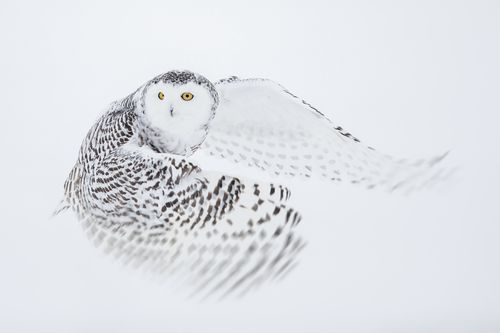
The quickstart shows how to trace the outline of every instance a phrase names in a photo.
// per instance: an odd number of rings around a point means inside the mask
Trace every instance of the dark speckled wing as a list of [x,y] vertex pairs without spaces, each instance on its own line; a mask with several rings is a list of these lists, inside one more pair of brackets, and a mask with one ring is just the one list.
[[231,293],[244,293],[265,281],[279,278],[296,265],[298,254],[306,243],[294,232],[301,216],[286,203],[290,195],[289,189],[279,185],[255,183],[214,172],[206,172],[178,156],[156,153],[149,149],[129,143],[111,153],[82,178],[83,194],[80,205],[82,223],[89,236],[95,244],[125,263],[176,278],[182,278],[197,292],[203,295],[215,294],[222,296]]
[[296,233],[296,227],[301,218],[298,212],[288,206],[289,190],[283,186],[250,181],[215,172],[204,171],[180,155],[167,154],[149,144],[147,135],[157,134],[142,126],[136,108],[136,101],[133,94],[123,100],[113,103],[91,128],[82,144],[78,159],[65,184],[65,197],[62,208],[68,207],[76,212],[87,234],[94,244],[124,263],[166,276],[183,280],[191,287],[190,291],[201,295],[243,293],[266,281],[279,279],[295,266],[304,242]]

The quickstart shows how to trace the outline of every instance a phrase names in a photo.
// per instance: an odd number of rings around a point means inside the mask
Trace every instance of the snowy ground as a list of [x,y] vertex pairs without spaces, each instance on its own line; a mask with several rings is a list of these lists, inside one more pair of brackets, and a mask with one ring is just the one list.
[[[4,215],[0,227],[0,332],[85,332],[202,332],[496,332],[500,331],[500,211],[497,203],[500,191],[499,125],[500,98],[500,5],[494,1],[318,2],[314,1],[258,2],[237,5],[236,1],[163,1],[153,2],[39,2],[2,4],[0,17],[2,116],[1,202]],[[301,227],[310,242],[299,267],[280,285],[264,288],[243,300],[201,303],[177,297],[170,285],[160,285],[137,273],[120,267],[91,247],[70,214],[52,220],[48,217],[62,195],[62,184],[75,159],[80,142],[97,115],[113,99],[124,96],[155,75],[173,68],[184,68],[199,72],[213,80],[232,75],[273,78],[312,104],[367,143],[387,153],[407,157],[428,156],[451,149],[449,163],[461,166],[456,182],[445,190],[424,192],[407,197],[331,184],[292,182],[293,200],[304,216]]]

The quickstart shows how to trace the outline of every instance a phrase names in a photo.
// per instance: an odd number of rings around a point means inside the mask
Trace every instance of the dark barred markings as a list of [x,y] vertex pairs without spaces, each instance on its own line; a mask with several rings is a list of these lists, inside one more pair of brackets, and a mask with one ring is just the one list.
[[[65,183],[65,203],[77,213],[87,234],[94,244],[127,264],[144,267],[152,271],[170,276],[184,276],[200,295],[246,292],[264,281],[278,278],[294,267],[297,255],[305,244],[293,231],[301,218],[299,213],[286,205],[291,193],[285,186],[271,184],[258,184],[222,174],[205,172],[179,155],[170,154],[156,144],[155,138],[158,133],[141,120],[143,113],[141,99],[145,88],[139,88],[136,92],[113,104],[89,131],[81,147],[78,160]],[[163,80],[177,85],[192,81],[209,88],[217,102],[217,94],[209,81],[194,73],[174,71],[158,76],[144,86]]]

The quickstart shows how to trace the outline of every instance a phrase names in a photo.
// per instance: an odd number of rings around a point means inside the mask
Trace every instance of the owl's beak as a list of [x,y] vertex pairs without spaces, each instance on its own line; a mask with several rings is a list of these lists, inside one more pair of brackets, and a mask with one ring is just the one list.
[[173,118],[173,113],[174,109],[173,106],[170,106],[170,114]]

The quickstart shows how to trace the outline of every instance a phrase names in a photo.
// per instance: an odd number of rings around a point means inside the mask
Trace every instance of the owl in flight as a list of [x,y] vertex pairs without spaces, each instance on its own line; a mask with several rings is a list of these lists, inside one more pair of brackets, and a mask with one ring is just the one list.
[[305,245],[296,228],[302,216],[287,203],[291,192],[283,185],[247,179],[204,169],[190,162],[190,155],[204,153],[260,169],[275,176],[318,178],[334,182],[347,182],[368,188],[407,191],[425,187],[442,178],[444,172],[439,163],[443,156],[421,161],[396,160],[365,145],[340,127],[335,127],[325,115],[281,86],[269,80],[229,78],[212,83],[203,76],[187,71],[171,71],[153,78],[124,99],[113,102],[92,127],[82,143],[77,160],[64,185],[64,198],[57,212],[70,208],[76,213],[87,234],[95,244],[124,263],[188,282],[193,293],[226,295],[230,293],[243,294],[265,282],[280,279],[297,264],[299,254]]

